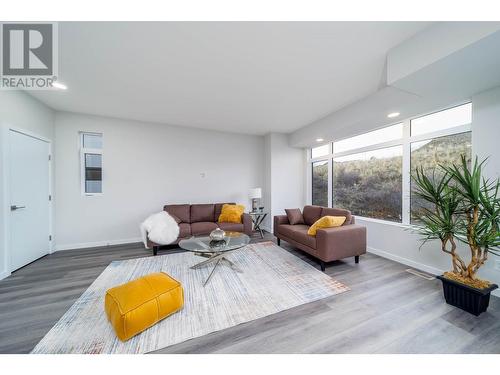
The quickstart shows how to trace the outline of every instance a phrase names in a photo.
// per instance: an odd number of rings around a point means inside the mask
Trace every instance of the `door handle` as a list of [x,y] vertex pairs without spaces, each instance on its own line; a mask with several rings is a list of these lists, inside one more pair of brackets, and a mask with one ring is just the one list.
[[12,205],[10,207],[11,211],[16,211],[14,210],[22,209],[26,208],[26,206],[22,206]]

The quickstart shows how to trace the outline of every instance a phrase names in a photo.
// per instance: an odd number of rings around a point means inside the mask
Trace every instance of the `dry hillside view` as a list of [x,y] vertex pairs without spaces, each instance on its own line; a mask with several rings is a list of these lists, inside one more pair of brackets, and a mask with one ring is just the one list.
[[[333,159],[333,206],[351,210],[355,215],[400,222],[402,221],[402,145],[389,148]],[[440,164],[448,164],[460,162],[460,155],[465,154],[470,158],[471,150],[471,132],[458,134],[412,143],[411,164],[412,174],[416,167],[422,166],[430,175],[435,167]],[[328,162],[315,162],[313,166],[313,204],[328,206]],[[424,204],[411,194],[412,218],[419,215],[418,207]]]

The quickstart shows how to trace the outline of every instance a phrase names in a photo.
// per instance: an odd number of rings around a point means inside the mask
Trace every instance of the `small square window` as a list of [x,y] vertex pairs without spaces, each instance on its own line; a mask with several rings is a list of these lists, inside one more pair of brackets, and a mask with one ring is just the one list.
[[85,183],[86,193],[91,194],[97,194],[102,193],[102,181],[86,181]]
[[324,144],[326,145],[319,146],[311,149],[311,158],[316,158],[327,155],[330,153],[330,144]]
[[357,149],[374,145],[385,142],[401,139],[403,135],[403,126],[402,122],[397,124],[356,136],[334,142],[333,147],[335,153],[339,153]]
[[102,135],[100,134],[87,133],[83,133],[83,147],[87,149],[102,149]]
[[472,106],[471,102],[466,104],[441,111],[417,118],[411,120],[411,135],[413,136],[430,133],[463,125],[471,124],[472,120]]

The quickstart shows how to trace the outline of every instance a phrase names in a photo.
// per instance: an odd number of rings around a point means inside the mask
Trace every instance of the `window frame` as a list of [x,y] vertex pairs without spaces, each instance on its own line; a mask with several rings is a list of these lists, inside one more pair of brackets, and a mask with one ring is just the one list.
[[[84,135],[97,135],[103,137],[102,133],[82,131],[79,134],[79,140],[80,176],[80,180],[81,192],[82,196],[99,196],[103,195],[104,191],[104,172],[103,174],[104,166],[103,150],[102,146],[101,149],[89,148],[84,147]],[[86,187],[85,168],[86,164],[85,155],[88,154],[101,155],[101,192],[95,193],[86,192]]]
[[337,141],[356,136],[376,130],[402,123],[403,125],[403,134],[401,139],[394,140],[380,143],[347,151],[335,153],[333,145],[335,140],[330,142],[330,154],[316,158],[312,158],[310,148],[307,153],[307,163],[309,172],[307,175],[307,204],[312,204],[312,163],[319,161],[324,161],[328,160],[328,207],[333,207],[333,159],[339,157],[396,146],[402,146],[403,150],[402,157],[402,221],[398,222],[355,215],[363,220],[379,222],[386,224],[401,226],[411,226],[410,220],[411,212],[411,143],[468,132],[472,132],[472,118],[470,124],[456,126],[427,133],[411,136],[411,121],[431,114],[448,110],[462,105],[471,104],[470,100],[458,104],[451,105],[441,109],[421,114],[387,124],[383,126],[368,130],[366,132],[353,134],[339,139]]

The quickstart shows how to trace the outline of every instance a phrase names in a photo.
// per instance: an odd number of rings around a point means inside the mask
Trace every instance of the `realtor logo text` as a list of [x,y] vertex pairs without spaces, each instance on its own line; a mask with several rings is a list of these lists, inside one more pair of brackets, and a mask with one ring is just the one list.
[[50,89],[52,85],[57,79],[57,24],[53,23],[1,23],[1,40],[2,44],[1,53],[1,66],[0,89],[8,89],[39,90]]

